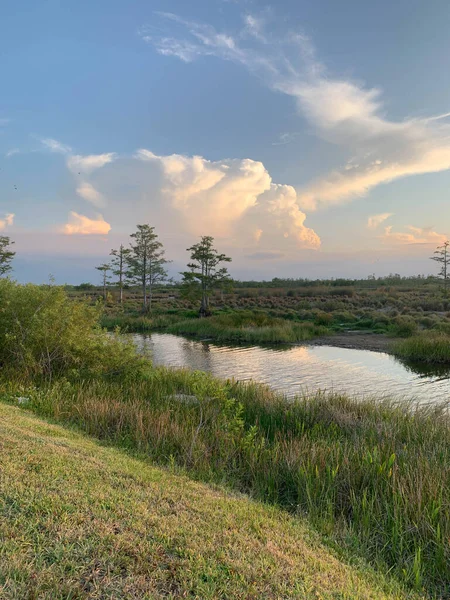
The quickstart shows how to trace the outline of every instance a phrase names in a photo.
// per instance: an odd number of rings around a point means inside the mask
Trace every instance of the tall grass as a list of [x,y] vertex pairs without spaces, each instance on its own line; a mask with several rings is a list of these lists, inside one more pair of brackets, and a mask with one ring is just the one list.
[[234,311],[236,312],[225,313],[205,319],[188,319],[169,326],[167,330],[171,333],[194,336],[203,338],[208,337],[221,342],[248,343],[293,343],[312,339],[318,336],[328,333],[327,329],[323,326],[307,322],[293,322],[285,319],[270,317],[266,312],[250,311]]
[[429,363],[450,363],[450,336],[443,333],[427,332],[397,342],[392,345],[392,352],[396,355],[407,360],[424,362]]
[[139,451],[158,463],[182,466],[198,479],[221,483],[309,517],[319,529],[340,544],[363,555],[382,569],[389,568],[402,581],[415,588],[424,588],[442,598],[448,597],[450,581],[450,419],[444,409],[411,407],[371,401],[358,402],[341,395],[317,395],[289,402],[265,387],[253,384],[222,383],[203,373],[154,369],[145,377],[128,384],[100,379],[73,383],[63,380],[45,388],[18,387],[17,383],[2,383],[3,398],[14,402],[17,395],[29,397],[29,407],[40,414],[77,425],[89,433],[116,445]]
[[[40,414],[73,424],[112,444],[135,450],[162,464],[179,465],[201,480],[218,482],[308,516],[314,524],[337,543],[363,555],[383,569],[387,567],[403,582],[441,598],[450,598],[450,417],[444,408],[423,408],[370,401],[358,402],[341,395],[316,395],[291,402],[262,386],[218,381],[204,373],[152,368],[149,362],[137,356],[134,348],[107,334],[97,325],[97,310],[70,300],[60,288],[21,286],[5,280],[0,281],[0,398],[24,405]],[[244,341],[298,341],[327,330],[311,323],[282,322],[261,312],[239,311],[194,321],[195,330],[185,331],[183,323],[171,325],[178,332],[217,335],[217,339]],[[430,347],[438,346],[436,337]],[[402,343],[412,344],[414,337]]]

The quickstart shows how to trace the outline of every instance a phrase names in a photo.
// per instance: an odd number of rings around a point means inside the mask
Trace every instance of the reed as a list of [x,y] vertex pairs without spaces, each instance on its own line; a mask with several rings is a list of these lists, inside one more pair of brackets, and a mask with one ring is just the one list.
[[160,369],[152,370],[134,382],[106,381],[100,378],[75,382],[61,380],[45,387],[29,388],[10,381],[1,385],[2,398],[15,403],[18,395],[29,398],[29,407],[39,414],[72,424],[109,443],[141,453],[160,465],[179,465],[197,479],[223,484],[307,517],[323,533],[350,552],[362,555],[383,571],[389,570],[411,588],[424,589],[432,596],[444,598],[450,582],[450,513],[448,505],[450,494],[450,422],[446,409],[414,406],[369,400],[362,402],[340,395],[317,394],[290,402],[261,385],[218,381],[205,373]]

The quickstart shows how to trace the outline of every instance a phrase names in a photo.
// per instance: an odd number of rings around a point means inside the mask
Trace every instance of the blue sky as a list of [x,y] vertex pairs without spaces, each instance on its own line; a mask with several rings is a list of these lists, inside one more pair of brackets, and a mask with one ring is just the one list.
[[239,278],[367,276],[372,273],[430,273],[435,268],[427,256],[450,235],[450,81],[448,74],[450,7],[445,0],[380,2],[318,0],[314,3],[283,0],[271,3],[247,0],[62,2],[54,1],[4,1],[0,8],[1,81],[0,112],[0,231],[16,241],[15,277],[41,283],[51,274],[60,282],[94,281],[98,277],[93,267],[106,259],[111,248],[126,242],[137,222],[155,225],[176,273],[186,263],[186,248],[202,234],[214,234],[218,247],[233,257],[232,273]]

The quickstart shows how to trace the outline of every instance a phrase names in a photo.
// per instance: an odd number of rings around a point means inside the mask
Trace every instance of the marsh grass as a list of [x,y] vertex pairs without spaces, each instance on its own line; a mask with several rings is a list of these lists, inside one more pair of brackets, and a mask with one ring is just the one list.
[[174,334],[187,335],[204,338],[208,337],[220,342],[271,344],[280,343],[292,343],[309,340],[319,336],[329,333],[328,329],[322,325],[308,322],[295,322],[280,318],[272,317],[261,311],[237,311],[221,314],[205,319],[188,319],[174,324],[168,327],[167,331]]
[[350,551],[362,555],[382,570],[388,569],[403,583],[442,598],[448,597],[450,577],[450,515],[448,500],[450,496],[450,425],[445,408],[418,407],[371,401],[359,402],[340,395],[317,395],[289,402],[265,387],[254,384],[222,383],[205,374],[154,368],[145,378],[127,384],[99,379],[72,383],[61,380],[49,387],[31,388],[10,382],[2,385],[2,398],[15,403],[18,395],[30,397],[29,407],[39,414],[78,426],[88,433],[115,445],[141,453],[162,465],[178,465],[199,480],[223,484],[305,516],[325,535]]
[[444,333],[434,332],[424,332],[424,333],[399,341],[392,345],[392,352],[396,355],[406,360],[430,363],[450,363],[450,336]]

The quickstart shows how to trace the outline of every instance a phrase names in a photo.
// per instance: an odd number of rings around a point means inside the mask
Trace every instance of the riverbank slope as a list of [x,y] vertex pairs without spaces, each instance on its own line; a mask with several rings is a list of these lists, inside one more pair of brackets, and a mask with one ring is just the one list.
[[345,565],[328,551],[300,518],[291,517],[279,510],[190,480],[169,470],[155,468],[112,448],[107,448],[83,435],[39,419],[16,407],[0,404],[0,462],[2,476],[0,480],[0,537],[4,542],[0,554],[0,596],[5,600],[20,598],[95,598],[99,597],[130,598],[268,598],[400,600],[417,597],[391,588],[366,568]]

